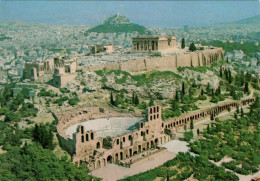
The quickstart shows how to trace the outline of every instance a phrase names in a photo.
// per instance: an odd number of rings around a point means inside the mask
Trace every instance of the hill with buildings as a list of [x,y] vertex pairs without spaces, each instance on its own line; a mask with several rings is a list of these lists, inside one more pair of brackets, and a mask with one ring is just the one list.
[[139,33],[140,34],[144,34],[144,33],[146,29],[145,27],[137,24],[132,23],[128,18],[122,15],[118,14],[115,15],[105,20],[103,23],[88,30],[87,30],[86,34],[91,32],[104,33],[116,33],[120,32],[131,33],[135,31]]

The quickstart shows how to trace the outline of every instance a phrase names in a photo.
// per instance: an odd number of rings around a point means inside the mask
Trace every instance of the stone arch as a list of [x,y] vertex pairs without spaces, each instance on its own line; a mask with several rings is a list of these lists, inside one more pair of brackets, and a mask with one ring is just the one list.
[[99,159],[96,164],[96,169],[100,168],[101,167],[101,163]]
[[94,134],[95,133],[91,132],[91,140],[94,140]]
[[123,160],[123,152],[120,152],[120,160]]
[[81,131],[81,134],[85,133],[84,132],[84,126],[82,126],[80,127]]
[[155,140],[155,144],[158,145],[159,143],[159,141],[157,137]]
[[84,143],[84,135],[82,135],[81,138],[81,142]]
[[90,135],[86,134],[86,141],[89,141],[89,136]]
[[141,145],[138,145],[138,151],[140,154],[142,150],[141,147],[142,149]]
[[106,166],[106,159],[104,157],[103,162],[103,166]]
[[113,158],[110,154],[107,158],[107,163],[113,163]]
[[132,148],[130,148],[129,151],[129,156],[131,157],[133,154]]
[[98,150],[100,147],[100,142],[97,142],[96,147]]
[[118,162],[119,159],[118,154],[117,152],[115,155],[115,162]]

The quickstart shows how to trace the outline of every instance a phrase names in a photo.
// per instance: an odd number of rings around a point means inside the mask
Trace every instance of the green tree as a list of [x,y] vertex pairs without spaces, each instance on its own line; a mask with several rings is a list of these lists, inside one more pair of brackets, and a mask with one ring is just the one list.
[[185,95],[185,85],[183,81],[182,86],[182,94]]
[[249,91],[248,82],[246,82],[245,85],[244,89],[244,93],[248,93]]
[[242,106],[241,109],[241,117],[244,117],[244,112]]
[[135,105],[138,105],[139,104],[139,100],[138,95],[135,95],[134,102]]
[[182,38],[182,41],[181,46],[183,50],[185,47],[185,40],[186,39]]
[[197,134],[199,137],[200,133],[200,130],[198,128],[197,130]]
[[111,90],[110,97],[110,104],[113,105],[115,104],[112,91]]
[[210,131],[210,128],[208,123],[207,128],[207,132],[209,135]]
[[190,123],[190,128],[191,130],[194,129],[194,125],[193,118],[191,118]]
[[222,66],[220,66],[220,76],[222,79],[223,73]]
[[228,75],[228,81],[231,85],[232,81],[232,77],[230,69],[229,68]]
[[201,91],[201,95],[204,95],[204,89],[202,87]]
[[179,105],[177,101],[176,100],[172,100],[171,103],[171,107],[172,111],[179,111]]
[[210,84],[208,82],[206,89],[208,94],[210,94],[211,90]]
[[214,116],[212,112],[211,117],[211,121],[214,121]]
[[5,117],[4,121],[7,122],[13,122],[11,121],[15,122],[18,122],[20,118],[18,114],[14,113],[15,112],[7,111],[9,112],[5,113]]
[[194,43],[191,43],[189,47],[189,50],[193,52],[194,51],[196,51],[196,48]]
[[135,104],[135,93],[133,91],[132,96],[132,104]]
[[237,113],[234,113],[234,118],[237,119]]
[[177,90],[176,89],[175,99],[178,103],[179,101],[179,94]]
[[151,97],[150,96],[149,106],[154,106],[154,99]]
[[35,141],[41,144],[43,148],[47,148],[48,149],[53,150],[55,146],[53,138],[53,135],[50,129],[46,125],[42,125],[42,124],[38,126],[37,124],[36,124],[33,130],[33,135],[34,141]]

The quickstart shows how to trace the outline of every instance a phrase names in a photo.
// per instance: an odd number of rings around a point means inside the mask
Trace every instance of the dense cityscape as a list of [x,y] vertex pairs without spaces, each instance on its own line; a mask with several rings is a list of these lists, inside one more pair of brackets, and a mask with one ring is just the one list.
[[107,18],[96,26],[84,25],[57,25],[17,20],[4,20],[0,22],[0,181],[19,180],[103,180],[107,181],[122,180],[130,181],[135,180],[246,180],[260,180],[260,146],[259,141],[260,125],[260,45],[260,15],[230,22],[207,25],[186,25],[179,27],[163,28],[147,27],[134,23],[121,12]]

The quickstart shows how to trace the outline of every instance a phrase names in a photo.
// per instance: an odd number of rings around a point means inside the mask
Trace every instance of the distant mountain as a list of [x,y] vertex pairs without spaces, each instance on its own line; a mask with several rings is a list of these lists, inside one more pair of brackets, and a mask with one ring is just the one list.
[[236,24],[260,24],[260,15],[256,15],[258,16],[255,16],[244,19],[232,22],[233,25],[233,23]]
[[140,33],[138,34],[144,34],[144,33],[146,29],[145,27],[137,24],[132,23],[128,18],[122,15],[118,14],[115,15],[105,20],[104,21],[103,23],[90,29],[85,32],[88,33],[92,32],[103,33],[114,33],[121,32],[130,33],[136,31]]

